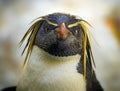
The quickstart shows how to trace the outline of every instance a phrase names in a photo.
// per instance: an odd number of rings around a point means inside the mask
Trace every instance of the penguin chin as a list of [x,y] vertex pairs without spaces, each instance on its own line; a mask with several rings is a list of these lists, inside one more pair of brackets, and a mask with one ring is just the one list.
[[39,46],[42,50],[43,48],[43,50],[51,55],[55,56],[62,57],[72,56],[80,53],[79,51],[81,50],[80,47],[77,46],[73,44],[69,45],[71,44],[67,45],[69,44],[62,44],[64,43],[59,44],[55,43],[56,44],[49,45],[42,47],[44,46]]
[[47,49],[46,52],[47,52],[51,55],[59,57],[64,57],[71,56],[75,55],[79,53],[78,50],[78,49],[71,48],[71,49],[68,48],[64,50],[58,49]]
[[53,53],[49,53],[48,51],[49,54],[54,56],[61,57],[66,57],[76,55],[78,53],[66,53],[68,54],[62,53],[55,53],[57,54]]

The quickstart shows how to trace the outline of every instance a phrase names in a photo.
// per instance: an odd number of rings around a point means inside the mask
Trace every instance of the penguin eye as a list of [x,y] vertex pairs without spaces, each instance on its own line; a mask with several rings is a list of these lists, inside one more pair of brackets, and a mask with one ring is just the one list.
[[45,28],[44,32],[45,30],[45,33],[47,33],[51,30],[49,28]]
[[72,33],[75,35],[79,34],[78,33],[78,30],[76,30]]
[[56,27],[52,25],[47,25],[47,27],[46,25],[44,29],[45,33],[48,33],[55,29]]
[[73,34],[73,35],[77,36],[79,32],[80,28],[77,26],[71,28],[70,29]]

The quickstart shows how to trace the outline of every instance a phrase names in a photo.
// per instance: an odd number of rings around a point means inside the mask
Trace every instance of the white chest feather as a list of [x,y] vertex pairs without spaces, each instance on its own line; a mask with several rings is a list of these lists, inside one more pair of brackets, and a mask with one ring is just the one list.
[[83,75],[77,72],[76,68],[77,68],[78,63],[80,59],[80,55],[71,56],[67,57],[60,57],[52,56],[40,49],[36,46],[34,46],[33,49],[31,56],[28,63],[18,84],[17,91],[86,91],[86,84],[83,78]]

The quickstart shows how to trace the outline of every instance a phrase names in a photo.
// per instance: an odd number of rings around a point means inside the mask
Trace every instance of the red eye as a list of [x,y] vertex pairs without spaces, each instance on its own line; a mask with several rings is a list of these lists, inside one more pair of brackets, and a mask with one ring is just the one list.
[[74,35],[77,35],[78,34],[78,30],[75,30],[74,33]]
[[45,28],[45,32],[48,33],[49,31],[49,29],[47,28]]

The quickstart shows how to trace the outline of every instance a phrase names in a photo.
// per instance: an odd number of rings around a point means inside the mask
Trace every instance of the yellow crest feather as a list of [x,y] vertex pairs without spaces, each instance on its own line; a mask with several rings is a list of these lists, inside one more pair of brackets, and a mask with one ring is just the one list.
[[19,44],[20,44],[21,47],[21,45],[29,34],[30,34],[28,41],[25,48],[24,49],[22,55],[26,49],[27,45],[28,47],[25,59],[23,65],[23,69],[25,65],[28,60],[29,57],[31,53],[33,47],[33,43],[37,32],[39,30],[40,24],[42,21],[42,19],[39,20],[32,25],[25,34]]
[[[90,38],[87,27],[86,28],[86,22],[85,21],[82,21],[78,22],[83,29],[82,33],[83,31],[83,46],[84,50],[83,48],[84,52],[84,57],[82,58],[84,58],[83,62],[84,60],[83,64],[84,63],[83,67],[84,65],[84,78],[86,81],[86,60],[87,62],[86,58],[87,54],[87,50],[89,50],[90,54],[91,57],[94,65],[95,67],[94,57],[93,56],[92,49],[91,45]],[[90,49],[87,49],[87,45],[89,48]],[[89,26],[90,24],[87,22],[87,23]]]

